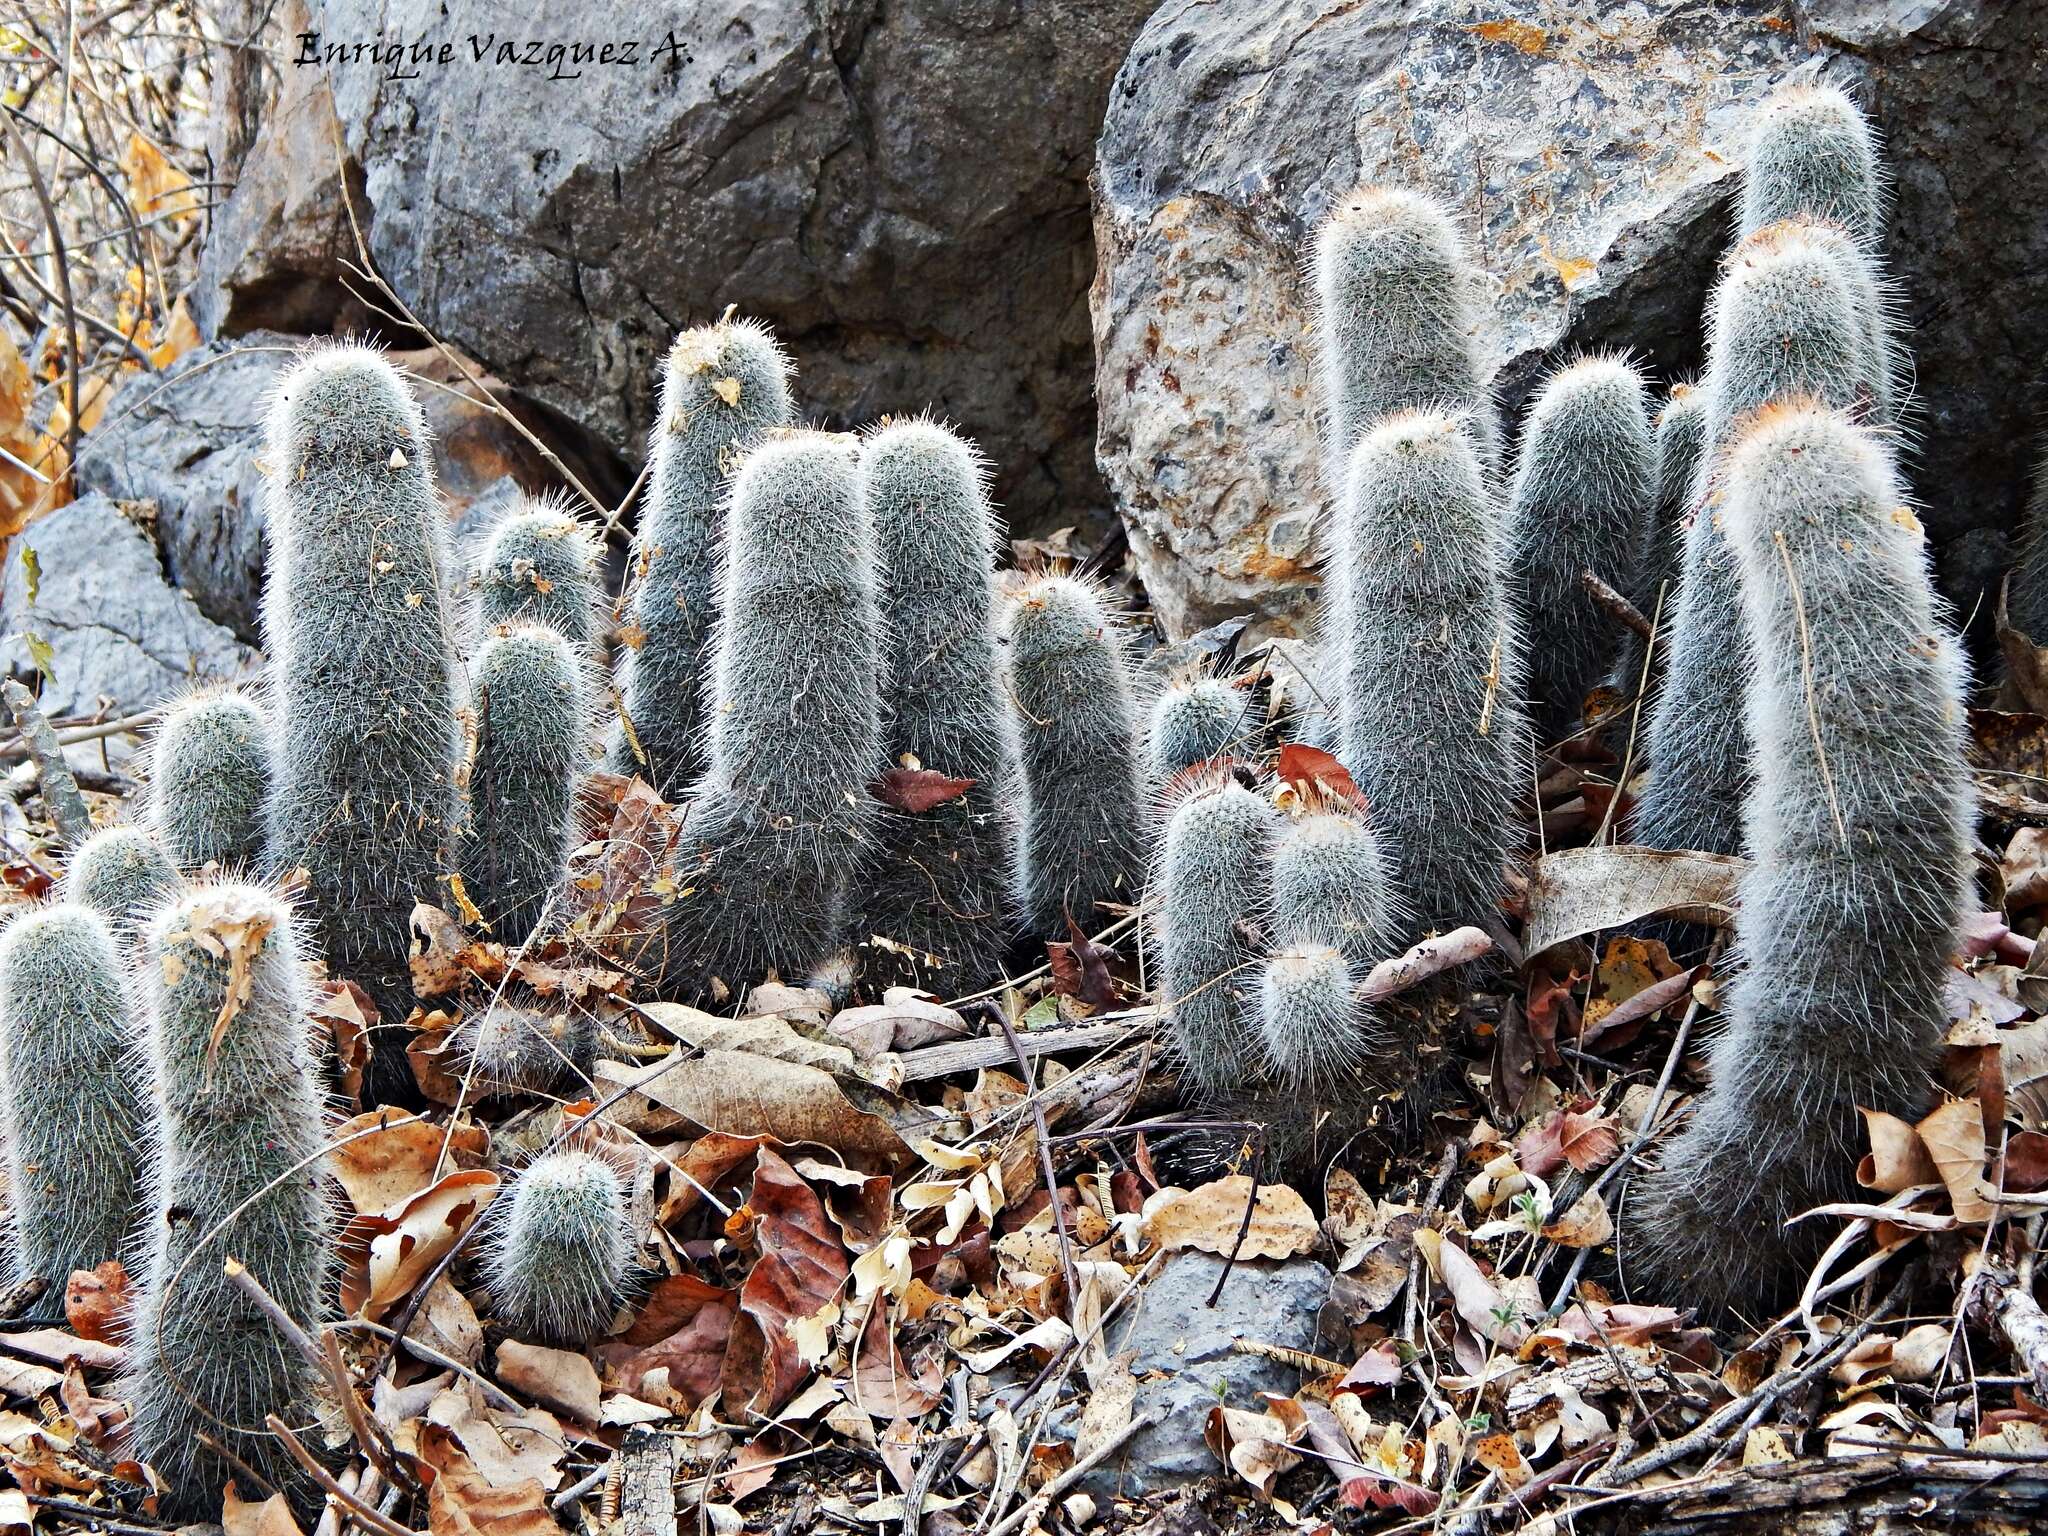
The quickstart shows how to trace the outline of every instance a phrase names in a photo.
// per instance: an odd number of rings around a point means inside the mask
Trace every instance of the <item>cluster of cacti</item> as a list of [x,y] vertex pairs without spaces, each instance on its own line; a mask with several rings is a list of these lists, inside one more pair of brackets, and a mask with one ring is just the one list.
[[884,765],[879,704],[882,652],[872,517],[861,493],[858,441],[850,436],[789,429],[756,446],[735,479],[725,530],[707,764],[684,826],[694,857],[675,877],[689,892],[673,906],[662,967],[670,981],[697,992],[721,982],[735,994],[771,970],[797,981],[845,943],[852,876],[867,853],[879,809],[869,787]]
[[263,853],[264,807],[270,792],[271,745],[265,713],[253,694],[231,687],[195,691],[168,710],[151,741],[147,774],[149,823],[168,857],[184,870],[195,871],[210,863],[227,870],[254,867]]
[[[1710,301],[1701,458],[1671,626],[1666,682],[1649,717],[1646,741],[1652,778],[1636,812],[1637,840],[1659,847],[1736,852],[1751,773],[1742,702],[1749,671],[1739,613],[1739,577],[1725,536],[1721,462],[1743,420],[1772,400],[1805,394],[1844,411],[1879,408],[1892,397],[1892,359],[1878,287],[1865,254],[1832,226],[1790,220],[1764,224],[1734,246]],[[1807,124],[1805,115],[1765,112],[1748,180],[1760,180],[1774,132]],[[1797,160],[1862,176],[1874,202],[1874,172],[1852,156]],[[1830,208],[1864,202],[1857,188],[1845,187],[1823,199]],[[1762,190],[1758,205],[1776,207],[1783,198]],[[1800,196],[1822,197],[1808,180]]]
[[136,1150],[143,1123],[143,1100],[129,1056],[133,1036],[120,949],[107,917],[88,907],[65,901],[17,915],[0,936],[0,1064],[16,1279],[42,1278],[61,1291],[70,1273],[118,1257],[129,1259],[128,1242],[136,1227]]
[[721,528],[730,483],[745,452],[768,430],[791,423],[790,364],[766,328],[752,321],[729,319],[678,334],[667,357],[657,418],[649,440],[650,475],[629,575],[633,596],[622,640],[619,696],[622,725],[611,757],[618,772],[637,772],[673,800],[680,797],[703,769],[708,729],[703,713],[711,684]]
[[[271,546],[264,605],[275,757],[267,814],[266,863],[275,876],[304,868],[309,915],[331,970],[364,985],[388,1023],[402,1023],[412,1004],[407,967],[412,907],[421,900],[444,899],[451,843],[459,824],[463,689],[443,587],[450,572],[447,518],[435,493],[425,419],[401,376],[379,353],[359,345],[334,345],[311,352],[280,380],[269,420],[267,521]],[[386,1096],[411,1090],[402,1030],[379,1031],[370,1074],[373,1090]]]
[[916,982],[963,996],[998,976],[1010,928],[1006,908],[1007,846],[999,807],[1012,775],[1013,743],[996,654],[996,525],[986,492],[986,469],[974,446],[932,420],[914,420],[884,426],[863,441],[863,487],[883,584],[882,715],[886,766],[967,781],[962,792],[921,810],[899,805],[877,819],[859,879],[861,966],[876,994],[893,981]]
[[515,1333],[560,1344],[583,1345],[605,1329],[626,1297],[628,1267],[635,1244],[628,1220],[626,1191],[614,1166],[595,1154],[572,1150],[544,1154],[521,1172],[493,1215],[484,1265],[494,1304]]
[[1146,745],[1148,775],[1155,789],[1166,787],[1173,776],[1200,763],[1227,756],[1257,757],[1264,723],[1262,707],[1252,692],[1228,679],[1199,674],[1170,680],[1156,695],[1149,711]]
[[1587,695],[1609,680],[1621,654],[1623,631],[1582,583],[1585,572],[1627,592],[1637,587],[1651,541],[1657,486],[1656,438],[1650,421],[1646,387],[1639,371],[1623,356],[1598,356],[1575,362],[1552,375],[1539,390],[1523,428],[1508,510],[1509,569],[1527,622],[1530,706],[1538,742],[1552,743],[1578,729]]
[[500,625],[484,640],[473,661],[471,676],[476,743],[468,775],[468,816],[459,863],[465,889],[498,940],[512,947],[525,943],[543,921],[562,886],[569,855],[578,842],[576,790],[590,755],[592,692],[585,653],[555,629],[541,623],[513,622]]
[[1743,881],[1738,929],[1741,966],[1729,990],[1726,1023],[1712,1050],[1712,1083],[1641,1197],[1643,1240],[1659,1269],[1718,1303],[1767,1298],[1827,1241],[1820,1223],[1787,1228],[1793,1215],[1852,1193],[1860,1108],[1916,1119],[1932,1096],[1931,1074],[1949,1017],[1944,997],[1970,888],[1974,803],[1964,758],[1965,667],[1932,592],[1926,550],[1882,442],[1818,402],[1793,399],[1762,410],[1728,453],[1723,514],[1739,568],[1742,611],[1754,668],[1747,696],[1755,778],[1744,821],[1753,867]]
[[126,1391],[136,1449],[168,1482],[163,1512],[191,1520],[211,1516],[236,1465],[200,1442],[202,1433],[301,1505],[316,1491],[264,1422],[272,1414],[318,1445],[323,1404],[318,1373],[225,1273],[225,1261],[238,1258],[301,1329],[318,1326],[331,1260],[329,1199],[322,1182],[323,1096],[317,1073],[305,966],[291,909],[262,887],[202,883],[157,914],[150,927],[142,976],[147,994],[147,1047],[154,1088],[146,1209],[148,1242],[133,1319]]
[[1101,902],[1135,903],[1146,863],[1135,701],[1122,629],[1100,591],[1076,577],[1046,576],[1030,580],[1014,594],[1004,614],[1008,682],[1019,740],[1018,825],[1013,856],[1014,899],[1030,934],[1064,939],[1070,919],[1086,927]]
[[64,899],[104,916],[121,945],[132,945],[153,912],[183,884],[179,871],[148,827],[119,824],[96,832],[77,847],[65,872],[62,893]]

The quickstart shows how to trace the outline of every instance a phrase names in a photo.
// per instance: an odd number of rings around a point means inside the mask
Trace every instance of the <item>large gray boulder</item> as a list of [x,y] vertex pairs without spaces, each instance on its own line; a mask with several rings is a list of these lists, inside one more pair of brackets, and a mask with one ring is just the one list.
[[[27,676],[38,669],[28,637],[47,643],[51,653],[40,696],[45,713],[58,718],[106,709],[112,716],[149,708],[193,682],[234,678],[252,671],[256,656],[225,627],[208,620],[191,598],[170,583],[150,535],[140,521],[153,510],[145,502],[124,507],[101,494],[88,494],[38,519],[14,538],[0,583],[0,675]],[[36,595],[29,597],[31,561],[35,571]]]
[[[590,0],[566,26],[543,25],[530,5],[506,0],[330,0],[314,9],[315,51],[372,38],[452,44],[454,60],[401,71],[368,59],[296,67],[305,43],[288,39],[294,107],[336,113],[361,181],[361,216],[376,263],[426,325],[462,345],[517,387],[636,460],[653,412],[657,366],[672,332],[734,306],[773,323],[799,359],[802,407],[840,424],[932,405],[980,441],[998,466],[997,492],[1020,523],[1066,506],[1065,522],[1106,501],[1096,474],[1086,289],[1093,268],[1087,180],[1108,82],[1155,0],[747,0],[669,8]],[[325,203],[293,219],[284,188],[333,179],[332,154],[307,131],[260,144],[243,176],[265,208],[223,219],[223,226],[301,230],[293,273],[329,259],[333,226]],[[634,44],[630,61],[536,66],[497,62],[492,43],[571,38]],[[261,316],[265,269],[224,252],[208,269],[236,288],[201,307],[230,330],[238,308]],[[266,152],[312,162],[278,175],[263,164]],[[492,56],[472,60],[472,33]],[[323,75],[332,108],[309,81]]]
[[1993,573],[2018,502],[2031,413],[2026,388],[2048,330],[2048,222],[2009,190],[2020,167],[2039,167],[2048,133],[2048,72],[2039,67],[2044,6],[1963,0],[1632,5],[1582,20],[1549,4],[1419,0],[1362,6],[1315,0],[1236,6],[1167,0],[1145,26],[1114,86],[1099,148],[1095,321],[1100,466],[1126,524],[1156,609],[1175,638],[1242,611],[1297,629],[1312,607],[1317,526],[1330,497],[1318,449],[1312,318],[1300,264],[1308,234],[1337,197],[1361,179],[1424,186],[1462,210],[1496,286],[1493,346],[1502,401],[1512,414],[1546,365],[1579,347],[1629,346],[1666,378],[1698,367],[1700,305],[1722,247],[1749,107],[1778,82],[1807,71],[1859,83],[1887,135],[1899,190],[1890,247],[1906,296],[1926,413],[1917,473],[1953,597],[1967,606]]

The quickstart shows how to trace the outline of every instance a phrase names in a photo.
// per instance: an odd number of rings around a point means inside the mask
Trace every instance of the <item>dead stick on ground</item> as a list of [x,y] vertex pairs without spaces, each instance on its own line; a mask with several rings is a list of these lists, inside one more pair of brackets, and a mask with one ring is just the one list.
[[1135,1416],[1121,1431],[1058,1477],[1033,1499],[1014,1511],[989,1531],[988,1536],[1010,1536],[1034,1510],[1041,1514],[1060,1496],[1138,1433],[1156,1422],[1159,1415],[1152,1410]]
[[276,1436],[287,1452],[320,1487],[347,1507],[354,1518],[387,1536],[422,1536],[416,1532],[388,1517],[347,1489],[308,1451],[282,1419],[273,1414],[265,1417],[266,1428]]
[[1579,579],[1581,587],[1604,612],[1646,641],[1653,639],[1654,629],[1650,622],[1635,604],[1590,569],[1581,570]]
[[1069,1309],[1078,1309],[1081,1301],[1077,1272],[1074,1266],[1071,1240],[1064,1211],[1059,1202],[1056,1169],[1052,1158],[1049,1129],[1039,1094],[1036,1075],[1016,1033],[1001,1007],[994,1010],[995,1018],[1010,1046],[1025,1083],[1033,1117],[1041,1167],[1058,1237],[1063,1273],[1067,1288]]
[[91,816],[44,713],[26,686],[13,678],[0,685],[0,695],[22,737],[35,769],[45,807],[62,840],[74,846],[92,834]]

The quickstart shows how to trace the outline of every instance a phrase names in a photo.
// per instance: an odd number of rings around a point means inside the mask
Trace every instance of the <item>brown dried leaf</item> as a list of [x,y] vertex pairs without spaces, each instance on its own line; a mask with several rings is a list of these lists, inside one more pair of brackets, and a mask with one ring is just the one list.
[[489,1147],[489,1136],[483,1127],[467,1122],[441,1127],[408,1112],[386,1107],[359,1115],[337,1127],[338,1145],[329,1160],[329,1168],[359,1215],[384,1213],[429,1186],[446,1148],[449,1168],[478,1167]]
[[411,1290],[468,1229],[496,1195],[501,1180],[495,1172],[479,1169],[453,1171],[396,1207],[379,1214],[358,1216],[345,1231],[340,1245],[343,1264],[342,1301],[348,1311],[374,1321]]
[[331,1041],[334,1070],[341,1093],[351,1104],[359,1102],[363,1077],[370,1055],[370,1032],[378,1025],[379,1012],[367,993],[355,982],[343,979],[328,978],[322,981],[320,991],[309,1016],[326,1027]]
[[1861,1187],[1890,1195],[1918,1185],[1941,1182],[1928,1150],[1913,1127],[1899,1118],[1880,1111],[1860,1109],[1872,1149],[1859,1161],[1856,1176]]
[[599,1424],[601,1384],[598,1372],[586,1355],[507,1338],[496,1350],[497,1378],[504,1387],[590,1426]]
[[1648,916],[1675,916],[1725,927],[1732,923],[1738,878],[1747,861],[1731,856],[1623,845],[1576,848],[1551,853],[1538,860],[1530,879],[1525,951],[1531,958],[1557,945],[1603,930],[1623,927]]
[[283,1493],[274,1493],[260,1502],[245,1501],[241,1496],[236,1482],[230,1478],[223,1491],[221,1526],[225,1536],[304,1536]]
[[69,1277],[64,1298],[66,1320],[73,1332],[85,1339],[121,1347],[126,1341],[131,1290],[129,1277],[119,1260],[108,1260],[89,1270],[74,1271]]
[[431,1536],[557,1536],[561,1528],[548,1510],[546,1491],[540,1481],[528,1477],[503,1488],[492,1487],[447,1427],[429,1423],[419,1431],[419,1463],[433,1474],[428,1487],[428,1528]]
[[1608,1241],[1614,1234],[1614,1223],[1600,1191],[1589,1189],[1562,1215],[1546,1223],[1541,1230],[1544,1237],[1566,1248],[1579,1249],[1596,1247]]
[[[887,1165],[909,1156],[909,1149],[887,1120],[856,1107],[833,1074],[808,1065],[779,1061],[747,1051],[711,1049],[689,1057],[671,1057],[622,1074],[617,1081],[634,1085],[649,1099],[706,1131],[771,1137],[786,1143],[813,1142],[828,1146],[856,1161]],[[871,1096],[887,1101],[880,1089],[863,1089]]]
[[1085,934],[1070,913],[1066,917],[1070,937],[1068,942],[1047,942],[1046,947],[1055,995],[1071,998],[1092,1008],[1113,1006],[1118,997],[1118,986],[1108,964],[1113,953],[1108,947],[1096,943]]
[[1361,809],[1366,809],[1368,803],[1349,772],[1335,756],[1324,749],[1300,743],[1291,742],[1280,745],[1275,766],[1276,777],[1300,794],[1320,793],[1339,799]]
[[667,1390],[666,1400],[686,1413],[718,1388],[738,1305],[737,1292],[706,1283],[690,1273],[664,1276],[652,1289],[635,1322],[616,1340],[598,1347],[609,1385],[634,1396],[647,1396],[650,1377],[658,1373]]
[[895,766],[885,771],[869,787],[870,794],[884,805],[905,814],[920,815],[942,805],[962,798],[978,781],[971,778],[954,778],[930,769]]
[[770,1414],[793,1394],[805,1375],[789,1325],[809,1319],[834,1302],[848,1278],[849,1266],[820,1200],[777,1153],[763,1145],[757,1152],[754,1180],[748,1203],[733,1219],[748,1218],[758,1258],[739,1291],[740,1320],[735,1324],[722,1375],[723,1401],[730,1412]]
[[1187,1191],[1164,1191],[1150,1203],[1144,1226],[1145,1237],[1167,1251],[1192,1248],[1218,1254],[1238,1253],[1241,1258],[1282,1258],[1309,1252],[1319,1240],[1319,1227],[1302,1197],[1287,1185],[1260,1183],[1249,1227],[1245,1229],[1242,1246],[1237,1247],[1247,1205],[1254,1198],[1251,1178],[1236,1174]]
[[1986,1141],[1981,1110],[1975,1100],[1949,1099],[1917,1123],[1916,1130],[1949,1193],[1956,1220],[1968,1224],[1987,1222],[1996,1213],[1985,1178]]

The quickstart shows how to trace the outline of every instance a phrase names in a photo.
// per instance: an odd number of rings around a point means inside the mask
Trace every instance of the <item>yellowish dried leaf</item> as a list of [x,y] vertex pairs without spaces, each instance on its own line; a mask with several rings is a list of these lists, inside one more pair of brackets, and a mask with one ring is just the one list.
[[[1282,1258],[1309,1252],[1319,1241],[1319,1230],[1312,1212],[1297,1192],[1285,1185],[1259,1184],[1248,1228],[1245,1223],[1246,1205],[1254,1198],[1251,1178],[1236,1174],[1189,1191],[1167,1190],[1149,1200],[1144,1220],[1144,1235],[1165,1250],[1195,1249],[1224,1255],[1236,1250],[1241,1258]],[[1240,1229],[1244,1232],[1242,1247],[1238,1246]]]

